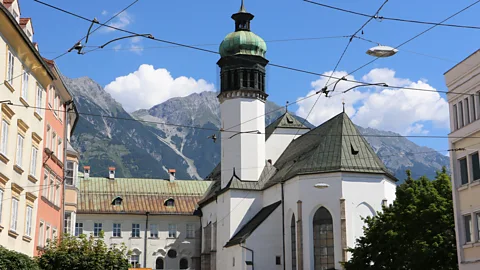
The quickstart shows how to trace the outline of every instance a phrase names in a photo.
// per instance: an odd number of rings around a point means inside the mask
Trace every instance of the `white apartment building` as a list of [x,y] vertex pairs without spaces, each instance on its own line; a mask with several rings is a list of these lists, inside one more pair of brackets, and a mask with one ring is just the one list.
[[452,172],[452,180],[457,246],[459,270],[480,270],[480,163],[479,159],[480,139],[480,51],[476,51],[444,74],[448,90],[447,96],[449,104],[451,133],[449,135],[449,148],[465,148],[460,151],[453,151],[450,156]]
[[82,234],[102,237],[107,245],[119,245],[124,243],[133,254],[128,258],[132,266],[143,267],[154,269],[200,269],[200,259],[201,229],[199,212],[195,211],[197,203],[206,191],[211,181],[174,180],[174,170],[170,170],[172,175],[169,180],[153,179],[115,178],[115,168],[110,167],[108,177],[90,177],[90,166],[86,166],[85,174],[79,176],[78,187],[78,206],[76,214],[75,235],[78,236]]
[[33,256],[34,246],[35,224],[40,187],[39,182],[42,166],[42,161],[44,125],[44,112],[40,107],[45,107],[44,90],[52,81],[55,77],[41,57],[38,51],[38,47],[33,43],[33,30],[31,18],[21,18],[20,8],[17,0],[0,0],[0,103],[1,108],[0,121],[0,245],[13,250]]

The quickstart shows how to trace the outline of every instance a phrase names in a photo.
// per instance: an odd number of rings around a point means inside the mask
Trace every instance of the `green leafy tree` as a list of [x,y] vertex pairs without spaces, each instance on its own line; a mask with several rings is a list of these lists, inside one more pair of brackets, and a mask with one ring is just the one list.
[[34,260],[28,256],[24,254],[13,251],[0,246],[0,270],[9,270],[13,269],[18,270],[38,270],[38,267]]
[[411,172],[407,170],[407,180],[396,189],[396,199],[392,205],[383,208],[383,212],[379,213],[374,217],[367,217],[365,221],[364,236],[357,240],[356,247],[350,250],[352,257],[350,261],[345,264],[346,270],[360,270],[364,269],[373,270],[381,269],[396,270],[404,269],[415,270],[433,269],[438,270],[449,270],[458,269],[456,255],[455,231],[451,188],[450,179],[444,167],[441,172],[437,172],[435,180],[431,181],[424,176],[415,181],[411,176]]
[[124,244],[117,246],[108,247],[102,239],[96,239],[92,236],[88,237],[84,235],[76,237],[65,235],[60,242],[54,241],[49,242],[39,258],[37,258],[37,262],[41,270],[55,270],[59,269],[80,270],[126,270],[130,267],[127,258],[130,253]]

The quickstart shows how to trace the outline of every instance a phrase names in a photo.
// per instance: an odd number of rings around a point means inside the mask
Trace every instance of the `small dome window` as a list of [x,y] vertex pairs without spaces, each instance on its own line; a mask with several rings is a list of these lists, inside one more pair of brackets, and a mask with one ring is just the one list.
[[118,196],[112,200],[112,205],[116,206],[120,206],[122,203],[123,199],[120,197]]
[[171,249],[167,252],[167,256],[170,258],[172,258],[172,259],[177,257],[177,251],[173,249]]
[[168,198],[170,199],[165,200],[164,205],[168,207],[174,207],[175,205],[175,200],[172,198]]

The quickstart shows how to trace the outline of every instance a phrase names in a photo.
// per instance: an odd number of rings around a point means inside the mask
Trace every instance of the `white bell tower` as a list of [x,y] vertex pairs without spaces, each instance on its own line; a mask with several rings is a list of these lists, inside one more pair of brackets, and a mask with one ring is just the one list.
[[234,174],[242,180],[247,181],[258,181],[266,163],[265,156],[265,103],[267,96],[265,89],[265,67],[269,62],[264,58],[267,48],[264,40],[250,31],[250,22],[254,16],[246,11],[242,2],[241,10],[231,16],[235,21],[235,31],[227,35],[220,46],[221,59],[217,63],[220,68],[221,84],[221,91],[219,95],[222,131],[221,136],[221,175],[222,189],[226,186]]

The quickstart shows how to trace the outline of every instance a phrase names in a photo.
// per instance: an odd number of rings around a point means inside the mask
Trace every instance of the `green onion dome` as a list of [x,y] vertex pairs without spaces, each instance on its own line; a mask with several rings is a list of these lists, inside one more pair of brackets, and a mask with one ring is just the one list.
[[265,57],[267,46],[264,40],[260,37],[250,31],[238,31],[230,33],[226,36],[220,45],[219,52],[222,57],[236,55],[249,55]]

